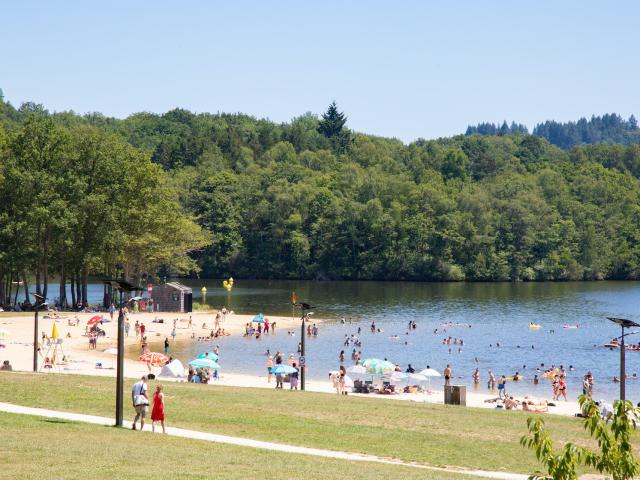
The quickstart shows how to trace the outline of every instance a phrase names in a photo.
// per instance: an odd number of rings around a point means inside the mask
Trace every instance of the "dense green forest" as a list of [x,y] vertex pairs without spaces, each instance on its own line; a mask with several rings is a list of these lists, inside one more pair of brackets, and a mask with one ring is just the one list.
[[[597,144],[602,143],[627,145],[640,143],[640,130],[636,119],[632,114],[628,120],[624,120],[621,116],[614,113],[601,116],[592,116],[590,120],[581,117],[577,122],[560,123],[555,121],[548,121],[536,125],[533,131],[533,135],[544,138],[552,144],[564,149],[569,149],[579,145],[588,144]],[[467,128],[465,135],[504,135],[520,133],[528,134],[527,126],[513,122],[509,125],[505,120],[502,125],[484,122]]]
[[[179,197],[170,177],[161,167],[152,163],[147,153],[130,145],[120,136],[92,126],[85,122],[69,129],[62,127],[58,121],[36,106],[29,105],[16,112],[4,105],[2,110],[7,129],[0,126],[0,281],[0,306],[15,303],[20,289],[31,302],[30,288],[49,299],[58,298],[61,305],[87,306],[88,302],[87,289],[90,274],[123,277],[139,282],[160,269],[170,268],[173,272],[187,274],[198,268],[190,253],[209,244],[208,236],[180,204]],[[59,291],[49,292],[49,277],[61,279]],[[67,299],[67,283],[72,297]]]
[[[2,221],[30,223],[30,205],[40,201],[45,207],[38,215],[51,228],[49,241],[60,245],[54,258],[40,248],[35,258],[30,250],[14,253],[17,244],[34,234],[18,229],[22,237],[0,236],[5,274],[37,273],[44,257],[53,258],[48,273],[59,271],[62,257],[75,272],[78,258],[90,259],[81,269],[99,273],[131,257],[146,254],[145,235],[161,243],[187,232],[186,244],[138,263],[131,271],[155,274],[160,269],[171,274],[200,271],[199,275],[268,278],[459,280],[480,281],[638,279],[640,275],[640,145],[581,145],[568,150],[551,145],[546,139],[521,132],[488,136],[478,134],[409,143],[354,132],[347,129],[347,118],[333,104],[321,118],[308,113],[283,124],[240,114],[195,114],[178,108],[161,115],[140,112],[122,120],[95,113],[81,115],[69,112],[49,114],[40,105],[24,104],[18,109],[0,102],[3,187]],[[40,178],[24,195],[16,186],[22,175],[37,175],[27,164],[15,179],[7,175],[20,153],[14,146],[17,138],[34,136],[32,123],[43,123],[84,148],[71,165],[64,164],[56,184]],[[142,186],[126,181],[128,169],[139,169],[155,180],[130,203],[110,208],[114,216],[100,228],[100,239],[89,253],[77,249],[76,236],[84,223],[72,218],[92,212],[96,205],[119,200],[118,188],[134,191]],[[73,192],[71,221],[49,203],[66,190]],[[111,158],[111,149],[119,153],[111,171],[90,170],[87,163],[92,157]],[[92,190],[99,200],[85,194],[84,184],[94,178],[102,182]],[[32,148],[43,161],[49,156],[48,147],[37,142]],[[160,197],[156,209],[147,210],[153,194]],[[106,150],[98,156],[91,142],[93,138]],[[192,231],[192,217],[202,230]],[[80,188],[75,176],[84,175]]]

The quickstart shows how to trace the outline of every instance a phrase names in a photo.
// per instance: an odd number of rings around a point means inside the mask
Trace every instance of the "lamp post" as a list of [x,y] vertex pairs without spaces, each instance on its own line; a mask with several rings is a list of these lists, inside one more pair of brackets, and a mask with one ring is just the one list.
[[36,373],[38,372],[38,356],[39,324],[38,314],[40,306],[46,306],[45,297],[36,293],[32,293],[35,299],[34,310],[34,337],[33,360],[33,372]]
[[124,292],[143,291],[142,287],[134,285],[124,280],[109,279],[104,281],[104,283],[110,285],[120,293],[120,302],[118,319],[117,338],[117,364],[116,387],[116,422],[114,426],[123,427],[123,400],[124,378],[124,323],[123,298]]
[[301,309],[301,357],[304,361],[304,365],[300,365],[300,387],[303,392],[305,389],[305,371],[306,367],[305,344],[305,323],[307,314],[312,316],[313,312],[308,311],[315,307],[313,307],[306,303],[300,303]]
[[631,320],[612,317],[607,317],[607,319],[620,326],[622,334],[620,337],[620,389],[619,397],[621,401],[624,401],[626,397],[625,387],[626,382],[625,361],[625,336],[630,334],[625,334],[625,328],[631,328],[640,327],[640,324],[637,323]]

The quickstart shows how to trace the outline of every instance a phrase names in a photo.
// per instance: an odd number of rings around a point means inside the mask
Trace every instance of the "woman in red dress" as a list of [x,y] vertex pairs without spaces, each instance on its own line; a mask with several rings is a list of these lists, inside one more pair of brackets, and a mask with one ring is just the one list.
[[155,422],[158,421],[160,422],[162,427],[163,433],[166,433],[165,426],[164,403],[163,385],[158,385],[155,393],[153,399],[153,409],[151,414],[152,426],[152,431],[156,432],[155,431]]

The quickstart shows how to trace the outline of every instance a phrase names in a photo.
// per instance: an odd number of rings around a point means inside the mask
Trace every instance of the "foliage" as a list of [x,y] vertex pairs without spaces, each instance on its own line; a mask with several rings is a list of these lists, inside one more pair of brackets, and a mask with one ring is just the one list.
[[599,406],[590,398],[584,395],[580,397],[580,404],[584,419],[584,427],[599,446],[596,451],[567,442],[559,451],[554,448],[554,444],[546,430],[544,420],[538,416],[527,419],[529,435],[521,437],[521,444],[535,451],[536,457],[547,469],[547,475],[537,474],[530,477],[535,479],[574,480],[578,478],[578,469],[580,465],[591,467],[600,473],[610,475],[615,480],[626,480],[634,478],[640,472],[640,465],[634,455],[631,441],[636,435],[637,422],[640,417],[640,409],[634,407],[630,401],[619,401],[614,404],[614,412],[605,418],[601,418]]
[[533,134],[547,139],[553,144],[563,148],[569,148],[581,144],[614,143],[625,144],[640,143],[640,129],[633,114],[626,120],[614,113],[601,116],[593,116],[588,120],[582,117],[576,122],[559,123],[554,121],[547,121],[536,126],[533,130]]
[[[570,149],[579,145],[602,144],[611,144],[630,145],[640,143],[640,129],[634,115],[630,116],[628,120],[624,120],[620,115],[613,113],[600,116],[593,116],[588,120],[582,117],[576,122],[561,123],[556,121],[546,121],[535,126],[532,135],[548,140],[552,144],[564,149]],[[528,129],[524,125],[513,122],[509,125],[505,122],[501,125],[485,122],[467,128],[465,135],[472,135],[476,134],[487,136],[515,134],[528,134]]]
[[480,123],[475,126],[468,126],[465,135],[471,135],[475,134],[486,135],[501,135],[521,133],[526,134],[529,132],[525,125],[512,122],[510,126],[505,120],[501,125],[486,122]]
[[[506,134],[463,136],[404,144],[398,140],[350,132],[346,127],[346,117],[333,103],[320,119],[308,113],[281,124],[240,114],[195,114],[179,108],[161,115],[140,112],[121,121],[94,113],[81,116],[68,111],[49,115],[43,107],[29,104],[17,109],[0,101],[0,123],[9,149],[34,116],[48,119],[50,132],[40,138],[64,138],[60,169],[74,168],[82,179],[88,177],[89,160],[117,153],[95,184],[72,183],[76,203],[86,196],[93,209],[47,210],[44,224],[58,241],[57,251],[73,251],[84,258],[92,273],[123,262],[123,237],[133,247],[124,266],[133,274],[149,273],[165,262],[178,273],[200,268],[203,276],[286,278],[483,281],[639,279],[640,271],[640,145],[581,145],[565,151],[536,136],[527,134],[515,123]],[[17,220],[4,236],[2,252],[12,252],[8,270],[15,271],[20,254],[31,273],[46,247],[26,244],[19,253],[15,247],[28,231]],[[102,201],[122,195],[146,204],[151,197],[157,207],[137,208],[123,220]],[[165,240],[147,230],[185,233],[178,256],[157,248]],[[92,226],[98,240],[89,248],[75,249],[81,230],[76,225]],[[53,201],[58,191],[48,180],[37,189]],[[124,182],[113,182],[114,172],[137,171]],[[16,202],[25,212],[31,190]],[[127,236],[116,235],[112,225],[127,229]],[[28,174],[4,169],[17,179]],[[201,229],[190,230],[194,219]],[[6,191],[11,200],[16,192]]]
[[[209,242],[200,228],[182,209],[176,191],[169,183],[167,174],[142,151],[126,143],[120,136],[83,124],[70,129],[64,128],[42,109],[29,108],[20,125],[11,132],[4,141],[0,136],[0,195],[4,202],[0,206],[0,247],[5,256],[0,258],[0,277],[22,278],[26,283],[30,273],[35,275],[37,292],[48,298],[48,279],[53,274],[60,275],[63,286],[68,278],[81,286],[78,296],[71,303],[86,306],[86,287],[89,274],[122,275],[137,281],[165,266],[178,273],[187,273],[198,268],[188,253],[201,248]],[[65,290],[60,288],[59,303],[66,305]],[[0,303],[5,303],[6,292],[2,292]]]

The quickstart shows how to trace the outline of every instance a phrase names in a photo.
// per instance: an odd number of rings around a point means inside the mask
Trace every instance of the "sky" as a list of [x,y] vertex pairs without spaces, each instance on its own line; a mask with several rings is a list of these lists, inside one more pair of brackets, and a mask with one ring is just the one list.
[[80,113],[95,111],[122,118],[140,110],[160,113],[179,107],[198,112],[240,112],[282,123],[306,112],[322,113],[333,99],[348,116],[348,125],[352,130],[410,141],[464,133],[467,125],[485,121],[515,121],[531,127],[548,119],[566,121],[611,112],[640,116],[640,2],[550,1],[319,1],[119,1],[36,1],[4,2],[0,8],[0,84],[6,99],[16,106],[27,100],[42,104],[51,111],[73,110]]

